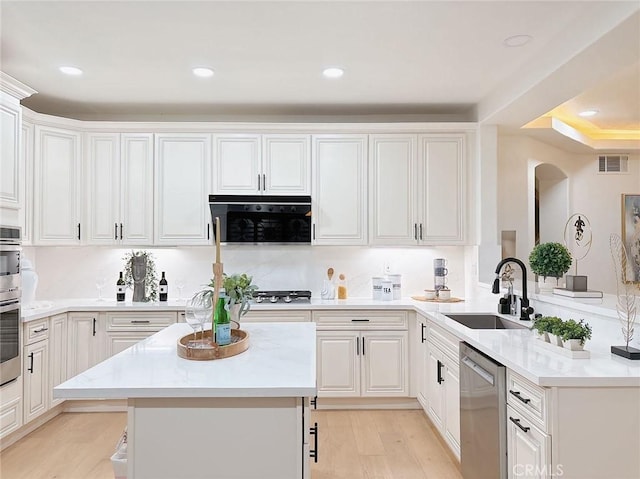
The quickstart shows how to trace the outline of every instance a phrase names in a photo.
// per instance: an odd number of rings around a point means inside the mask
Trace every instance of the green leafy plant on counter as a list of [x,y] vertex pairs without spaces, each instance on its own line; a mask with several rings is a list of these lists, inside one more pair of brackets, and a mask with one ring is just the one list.
[[563,321],[560,317],[547,316],[543,316],[534,320],[532,327],[532,329],[536,331],[540,334],[546,333],[550,333],[555,334],[553,331],[558,328],[558,327]]
[[581,345],[584,345],[586,340],[591,339],[592,331],[590,325],[583,320],[577,321],[570,319],[562,323],[560,330],[560,335],[564,341],[574,339],[579,340]]
[[[236,304],[241,304],[239,314],[242,317],[250,308],[250,301],[253,297],[254,292],[258,289],[258,286],[252,284],[252,277],[245,273],[228,275],[225,273],[223,276],[223,283],[222,285],[229,300],[226,306],[230,309]],[[212,278],[206,288],[198,292],[194,295],[194,299],[206,298],[213,301],[214,290],[216,281]]]
[[125,261],[124,270],[124,280],[127,286],[132,289],[134,284],[132,266],[134,257],[146,257],[145,291],[144,302],[151,302],[156,301],[158,292],[158,282],[153,254],[144,250],[142,251],[133,251],[126,253],[123,259]]
[[529,257],[529,263],[534,273],[544,278],[549,277],[559,278],[567,272],[571,266],[572,260],[571,256],[567,248],[563,244],[552,242],[538,244],[534,247]]

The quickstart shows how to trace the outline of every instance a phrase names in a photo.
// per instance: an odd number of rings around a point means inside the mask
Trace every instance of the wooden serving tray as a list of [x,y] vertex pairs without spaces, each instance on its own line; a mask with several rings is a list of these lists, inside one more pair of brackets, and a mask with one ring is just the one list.
[[452,297],[448,299],[440,299],[436,298],[432,299],[428,299],[424,296],[420,296],[416,295],[417,296],[411,296],[411,298],[417,301],[431,302],[442,303],[452,303],[463,302],[464,300],[460,298],[454,297]]
[[[208,348],[191,348],[187,347],[188,342],[195,337],[192,333],[182,337],[178,340],[177,347],[177,353],[179,357],[190,360],[201,360],[199,361],[221,359],[244,353],[249,347],[249,333],[240,329],[231,329],[231,341],[230,345],[220,346],[213,342],[214,347]],[[212,330],[204,330],[204,338],[212,340]]]

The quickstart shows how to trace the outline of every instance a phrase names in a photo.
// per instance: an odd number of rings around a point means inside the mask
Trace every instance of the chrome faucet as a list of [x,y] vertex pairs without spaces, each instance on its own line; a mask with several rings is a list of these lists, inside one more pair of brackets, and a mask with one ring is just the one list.
[[527,273],[526,268],[523,262],[516,258],[508,257],[500,261],[497,266],[495,271],[496,275],[491,292],[495,294],[500,294],[500,272],[503,266],[508,263],[515,263],[522,269],[522,295],[520,303],[520,320],[530,320],[530,315],[534,312],[533,308],[529,306],[529,300],[527,294]]

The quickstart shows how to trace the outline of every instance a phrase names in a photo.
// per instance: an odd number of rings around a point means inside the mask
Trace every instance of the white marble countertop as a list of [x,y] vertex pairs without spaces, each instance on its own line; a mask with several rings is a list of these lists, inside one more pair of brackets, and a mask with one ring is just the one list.
[[[583,300],[578,301],[548,294],[532,295],[533,299],[567,313],[560,315],[565,319],[571,317],[578,319],[576,312],[587,312],[603,316],[597,319],[588,319],[594,330],[593,338],[585,346],[591,353],[591,359],[573,359],[542,348],[530,330],[472,330],[446,317],[441,313],[456,312],[495,313],[498,296],[482,290],[474,297],[459,303],[444,303],[422,302],[407,298],[391,301],[378,301],[367,298],[352,298],[345,300],[327,300],[314,299],[309,303],[272,304],[268,303],[252,304],[252,310],[362,310],[408,310],[423,314],[450,332],[538,385],[545,386],[605,387],[640,386],[640,361],[632,361],[610,354],[611,345],[622,343],[619,326],[615,319],[615,309],[610,309],[611,298],[606,297],[602,300]],[[172,301],[165,303],[118,304],[114,301],[78,300],[57,301],[49,310],[23,312],[23,322],[69,311],[163,311],[170,310],[181,311],[184,307],[184,301]],[[635,347],[640,347],[640,338],[636,338],[631,344]],[[508,319],[520,322],[515,317],[503,316]]]
[[104,398],[233,397],[312,397],[316,395],[316,344],[315,323],[291,323],[245,324],[242,328],[249,333],[250,347],[246,352],[229,358],[209,361],[194,361],[179,358],[176,351],[177,339],[193,331],[188,324],[174,324],[54,388],[54,397],[72,399]]

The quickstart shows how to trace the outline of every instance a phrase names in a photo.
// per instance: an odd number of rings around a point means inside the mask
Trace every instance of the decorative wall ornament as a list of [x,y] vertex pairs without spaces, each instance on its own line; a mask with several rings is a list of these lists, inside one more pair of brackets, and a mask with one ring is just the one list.
[[637,303],[636,288],[634,284],[626,280],[626,274],[628,266],[627,261],[627,252],[621,237],[615,234],[611,234],[610,239],[610,246],[616,277],[616,288],[618,300],[616,306],[617,313],[622,327],[621,329],[626,346],[611,346],[611,353],[630,359],[640,360],[640,350],[629,346],[634,334],[634,327],[636,319],[637,307]]

